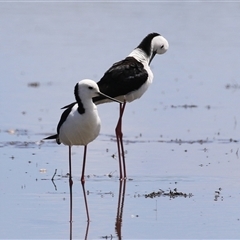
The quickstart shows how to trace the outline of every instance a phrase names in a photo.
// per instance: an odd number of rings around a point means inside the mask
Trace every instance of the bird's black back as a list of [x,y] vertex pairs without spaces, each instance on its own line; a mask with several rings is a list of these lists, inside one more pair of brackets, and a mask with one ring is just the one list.
[[56,142],[59,144],[61,144],[59,137],[59,135],[60,129],[65,120],[66,120],[72,109],[72,107],[77,103],[71,103],[73,104],[69,104],[66,108],[68,109],[64,110],[64,111],[61,116],[60,120],[57,127],[57,134],[49,136],[49,137],[44,138],[45,140],[56,139]]
[[[97,83],[101,92],[109,96],[114,98],[120,96],[125,95],[140,88],[148,79],[148,74],[144,67],[142,63],[138,62],[134,57],[128,57],[123,60],[116,63],[108,70],[105,73],[98,83]],[[103,96],[93,97],[93,103],[106,98]]]
[[72,107],[77,103],[74,103],[70,104],[70,105],[66,110],[65,109],[61,116],[60,120],[57,127],[57,134],[59,134],[60,130],[60,129],[62,125],[65,121],[70,113],[72,109]]

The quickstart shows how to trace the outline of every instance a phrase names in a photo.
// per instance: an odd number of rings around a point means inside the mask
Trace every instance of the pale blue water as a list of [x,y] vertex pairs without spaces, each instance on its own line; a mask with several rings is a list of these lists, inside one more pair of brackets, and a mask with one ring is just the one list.
[[[0,2],[0,154],[1,158],[0,191],[0,239],[70,239],[70,231],[74,239],[83,239],[87,235],[88,239],[118,238],[129,239],[155,239],[168,238],[183,239],[204,238],[221,239],[240,238],[239,230],[240,226],[239,139],[240,125],[239,100],[240,32],[240,3],[207,3],[185,2],[133,3],[29,2]],[[86,216],[82,188],[79,180],[82,164],[82,147],[73,147],[73,221],[71,230],[69,222],[69,189],[67,176],[68,170],[68,148],[62,145],[58,146],[54,142],[40,143],[41,139],[49,134],[54,133],[61,113],[61,107],[73,101],[73,87],[80,79],[89,78],[98,81],[111,64],[127,56],[148,33],[153,31],[161,33],[169,41],[170,47],[166,54],[155,57],[152,63],[154,82],[141,99],[127,105],[123,123],[128,177],[123,207],[121,233],[115,231],[119,195],[118,160],[111,155],[116,155],[116,144],[114,140],[114,129],[118,114],[118,104],[100,105],[98,109],[102,122],[101,134],[93,143],[89,144],[86,171],[88,177],[85,186],[88,193],[87,197],[91,221],[87,229]],[[151,199],[143,195],[162,189],[166,192],[175,188],[180,192],[194,195],[186,198],[179,196],[171,200],[168,196]],[[51,180],[56,168],[55,187]],[[29,83],[38,83],[38,87],[30,87]]]

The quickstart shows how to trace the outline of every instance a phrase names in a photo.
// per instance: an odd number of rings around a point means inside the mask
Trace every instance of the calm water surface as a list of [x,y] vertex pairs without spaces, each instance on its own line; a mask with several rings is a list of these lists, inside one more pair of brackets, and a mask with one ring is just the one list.
[[[240,26],[240,3],[193,3],[187,2],[163,3],[101,3],[59,2],[45,3],[36,2],[14,3],[0,2],[0,62],[0,145],[1,167],[0,183],[1,239],[160,239],[164,238],[187,239],[199,238],[226,239],[240,238],[240,184],[239,180],[240,166],[239,140],[240,124],[239,102]],[[70,194],[67,175],[68,171],[68,147],[50,142],[42,143],[41,139],[55,131],[61,112],[60,108],[73,100],[73,86],[81,79],[88,78],[98,81],[111,64],[125,57],[136,47],[145,35],[153,31],[159,32],[169,40],[170,48],[166,54],[155,57],[152,63],[154,82],[142,98],[127,105],[123,124],[128,178],[125,184],[118,181],[118,165],[114,129],[117,120],[118,104],[105,104],[98,107],[102,123],[101,135],[89,147],[86,170],[87,178],[85,186],[91,222],[87,224],[83,191],[80,181],[83,147],[73,147],[73,221],[70,225]],[[50,181],[56,169],[55,182]],[[152,193],[154,198],[145,198]]]

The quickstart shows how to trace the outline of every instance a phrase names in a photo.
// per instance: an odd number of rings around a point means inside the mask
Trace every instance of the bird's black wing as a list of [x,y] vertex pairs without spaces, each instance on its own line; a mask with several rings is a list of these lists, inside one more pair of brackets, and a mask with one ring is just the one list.
[[[131,57],[127,57],[127,58],[114,64],[110,69],[106,71],[106,72],[99,82],[97,83],[101,92],[109,96],[114,98],[120,96],[125,95],[140,88],[148,79],[148,74],[144,67],[142,63],[138,62],[135,58]],[[104,96],[96,97],[94,97],[92,101],[96,102],[104,99]]]
[[[127,94],[138,89],[146,82],[148,78],[148,74],[144,67],[142,63],[138,62],[134,57],[128,57],[123,60],[115,63],[110,69],[108,69],[98,83],[97,83],[101,92],[113,98]],[[106,98],[103,96],[98,96],[93,98],[93,102],[97,102]],[[63,107],[62,109],[68,108],[73,106],[76,102],[70,104]]]
[[65,120],[66,120],[72,109],[72,107],[77,103],[73,103],[71,104],[67,106],[69,106],[62,114],[59,122],[57,126],[57,134],[49,136],[49,137],[44,138],[44,140],[56,139],[56,141],[58,144],[62,144],[61,143],[58,136],[59,134],[60,129]]
[[72,109],[72,107],[77,103],[72,104],[74,103],[70,104],[70,105],[62,114],[59,122],[57,128],[57,133],[59,134],[60,129],[62,125],[65,121],[70,113]]

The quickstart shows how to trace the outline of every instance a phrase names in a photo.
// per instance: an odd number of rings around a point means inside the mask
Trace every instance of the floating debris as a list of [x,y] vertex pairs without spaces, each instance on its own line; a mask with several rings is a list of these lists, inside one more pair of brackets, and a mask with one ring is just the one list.
[[225,87],[227,89],[232,89],[237,90],[235,89],[240,89],[240,84],[226,84]]
[[187,144],[185,143],[190,144],[198,143],[201,144],[206,143],[210,143],[214,141],[212,141],[207,138],[208,139],[203,140],[205,139],[193,140],[186,140],[178,139],[167,141],[164,142],[169,143],[176,143],[180,145],[183,144]]
[[220,187],[221,188],[217,188],[219,189],[215,191],[214,200],[214,201],[218,201],[219,200],[223,201],[223,196],[221,196],[221,192],[222,188]]
[[238,140],[231,138],[229,139],[219,139],[217,140],[221,143],[238,143]]
[[171,105],[171,108],[183,108],[187,109],[188,108],[196,108],[199,106],[195,105],[189,105],[186,104],[182,105]]
[[24,136],[28,135],[28,130],[24,129],[9,129],[4,131],[12,135],[16,134],[18,136]]
[[112,172],[111,172],[108,174],[105,175],[108,176],[110,178],[112,178],[114,173],[117,172],[116,170]]
[[10,134],[15,134],[15,130],[14,129],[10,129],[6,131]]
[[113,239],[115,237],[111,234],[110,236],[105,235],[107,236],[101,236],[102,239]]
[[188,193],[179,192],[178,193],[177,188],[176,188],[172,190],[171,189],[167,192],[160,189],[158,190],[160,191],[149,193],[150,194],[145,194],[145,198],[152,198],[159,197],[163,196],[161,197],[166,197],[166,196],[171,198],[182,197],[186,198],[189,197],[189,198],[193,196],[193,194],[192,193],[186,194]]
[[40,83],[38,82],[32,82],[27,84],[29,85],[27,86],[32,87],[39,87],[40,85]]

